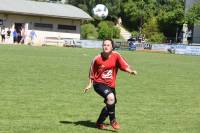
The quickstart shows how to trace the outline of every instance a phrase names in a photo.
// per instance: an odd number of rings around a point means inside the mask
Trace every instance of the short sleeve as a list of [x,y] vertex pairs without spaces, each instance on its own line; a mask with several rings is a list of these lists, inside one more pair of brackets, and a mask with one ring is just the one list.
[[118,66],[120,69],[121,70],[125,71],[129,65],[128,64],[126,60],[119,54],[117,54],[117,58]]

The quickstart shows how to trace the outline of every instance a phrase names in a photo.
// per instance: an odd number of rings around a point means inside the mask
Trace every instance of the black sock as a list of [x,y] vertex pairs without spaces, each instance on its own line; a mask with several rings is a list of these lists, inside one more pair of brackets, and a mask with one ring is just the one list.
[[106,106],[105,106],[102,110],[97,121],[97,122],[101,124],[102,123],[103,123],[108,116],[109,114],[108,115],[108,110]]
[[108,112],[110,120],[111,121],[115,119],[115,104],[110,105],[108,104],[107,103]]

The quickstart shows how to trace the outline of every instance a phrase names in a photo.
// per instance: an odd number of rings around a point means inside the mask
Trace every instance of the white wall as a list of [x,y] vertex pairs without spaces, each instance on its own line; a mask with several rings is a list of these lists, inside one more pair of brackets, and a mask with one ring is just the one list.
[[[19,15],[9,14],[4,14],[0,13],[0,19],[3,19],[4,23],[3,26],[4,26],[7,28],[11,28],[13,32],[15,24],[16,23],[24,23],[27,37],[26,38],[26,42],[24,43],[28,43],[29,39],[29,34],[31,30],[34,30],[36,32],[37,38],[35,39],[35,43],[38,44],[42,44],[45,37],[50,37],[65,38],[69,38],[80,39],[80,28],[81,20],[64,19],[60,18],[54,18],[38,16]],[[53,24],[53,29],[49,30],[44,30],[43,28],[39,29],[40,30],[34,28],[34,23],[42,23]],[[76,30],[75,31],[71,30],[58,30],[57,27],[58,24],[69,25],[76,26]],[[2,26],[3,25],[0,25],[1,28]]]

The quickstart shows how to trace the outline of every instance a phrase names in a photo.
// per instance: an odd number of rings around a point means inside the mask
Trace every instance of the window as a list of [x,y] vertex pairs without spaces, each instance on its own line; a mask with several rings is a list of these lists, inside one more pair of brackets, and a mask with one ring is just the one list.
[[3,21],[4,20],[0,19],[0,25],[3,25]]
[[76,26],[68,25],[63,25],[59,24],[58,27],[59,30],[74,30],[75,31],[76,30]]
[[34,23],[34,27],[37,28],[44,28],[53,29],[53,24],[49,24],[41,23]]

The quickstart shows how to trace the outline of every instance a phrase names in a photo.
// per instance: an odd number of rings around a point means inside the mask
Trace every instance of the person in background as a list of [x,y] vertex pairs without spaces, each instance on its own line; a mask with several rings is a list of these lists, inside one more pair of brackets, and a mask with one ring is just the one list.
[[26,36],[25,32],[25,28],[23,27],[21,31],[21,38],[20,43],[23,44],[24,44],[24,43]]
[[17,43],[18,35],[16,29],[15,29],[12,34],[13,34],[13,42],[14,44]]
[[5,27],[3,27],[1,31],[1,42],[4,43],[5,43],[5,39],[6,35]]
[[6,32],[6,37],[7,43],[10,43],[11,31],[9,27]]
[[29,35],[31,41],[30,44],[32,45],[34,42],[34,40],[37,36],[34,30],[31,30],[30,34]]
[[190,29],[187,33],[187,40],[189,46],[192,42],[192,30]]

